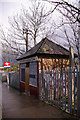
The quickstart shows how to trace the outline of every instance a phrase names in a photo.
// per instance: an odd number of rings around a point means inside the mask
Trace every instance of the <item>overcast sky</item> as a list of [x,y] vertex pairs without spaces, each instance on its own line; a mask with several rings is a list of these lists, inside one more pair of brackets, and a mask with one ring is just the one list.
[[5,0],[6,1],[2,0],[4,1],[0,1],[0,24],[2,24],[6,25],[8,21],[8,16],[11,16],[13,13],[13,15],[19,10],[21,6],[20,7],[20,2],[16,1],[17,2],[13,2],[12,0],[9,1]]
[[[30,0],[0,0],[0,24],[4,24],[4,26],[7,26],[8,22],[8,16],[14,15],[16,12],[20,10],[22,4],[26,5],[27,8],[30,4],[30,1],[29,3]],[[79,0],[70,0],[70,1],[70,2],[72,1],[75,2],[73,1],[77,2]],[[67,0],[68,2],[69,0]],[[32,1],[34,0],[31,0]]]
[[4,26],[7,26],[8,24],[8,17],[13,15],[19,11],[22,6],[23,5],[28,8],[31,4],[30,5],[30,1],[33,1],[31,0],[0,0],[0,24],[4,24]]

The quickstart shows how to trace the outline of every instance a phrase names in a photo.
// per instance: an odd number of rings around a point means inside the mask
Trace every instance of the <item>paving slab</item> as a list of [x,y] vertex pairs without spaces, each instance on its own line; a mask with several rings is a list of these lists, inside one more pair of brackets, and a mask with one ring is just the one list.
[[32,96],[29,96],[23,93],[21,93],[17,90],[8,86],[6,83],[3,83],[2,86],[2,107],[3,105],[2,113],[2,117],[5,118],[73,118],[73,116],[70,116],[72,115],[66,113],[54,106],[52,106],[43,102]]
[[0,120],[2,119],[2,83],[0,78]]

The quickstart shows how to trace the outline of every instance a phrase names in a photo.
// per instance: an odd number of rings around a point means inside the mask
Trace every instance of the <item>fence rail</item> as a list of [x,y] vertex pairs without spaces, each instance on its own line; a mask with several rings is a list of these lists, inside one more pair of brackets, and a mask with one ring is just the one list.
[[43,71],[43,73],[41,73],[40,78],[41,83],[40,84],[40,99],[43,100],[47,101],[60,107],[61,109],[66,111],[67,112],[75,114],[79,116],[80,118],[80,87],[79,89],[80,81],[80,68],[76,68],[78,69],[74,68],[74,69],[70,68],[70,69],[55,70],[53,70],[50,72]]

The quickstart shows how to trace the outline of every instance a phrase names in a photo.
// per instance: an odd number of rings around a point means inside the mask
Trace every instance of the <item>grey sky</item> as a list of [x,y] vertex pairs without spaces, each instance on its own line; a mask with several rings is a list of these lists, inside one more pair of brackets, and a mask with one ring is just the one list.
[[2,24],[6,25],[8,21],[8,16],[11,16],[12,14],[16,14],[15,13],[19,8],[20,4],[18,7],[18,3],[14,2],[0,2],[0,24]]
[[[9,16],[13,16],[15,13],[17,13],[20,9],[22,7],[23,4],[25,7],[27,7],[27,8],[30,6],[31,6],[31,3],[33,0],[0,0],[0,24],[3,24],[5,28],[5,26],[8,26],[8,18]],[[46,2],[47,6],[50,7],[50,4]],[[31,1],[31,2],[30,1]]]
[[[34,0],[0,0],[0,24],[4,24],[4,26],[7,26],[8,22],[8,16],[14,15],[18,10],[19,12],[20,7],[21,9],[21,4],[23,4],[27,6],[27,8],[30,4],[30,2],[28,1],[32,1]],[[79,0],[70,0],[71,3],[71,1],[75,2],[73,1],[77,2]],[[68,1],[69,1],[69,0],[68,0]]]

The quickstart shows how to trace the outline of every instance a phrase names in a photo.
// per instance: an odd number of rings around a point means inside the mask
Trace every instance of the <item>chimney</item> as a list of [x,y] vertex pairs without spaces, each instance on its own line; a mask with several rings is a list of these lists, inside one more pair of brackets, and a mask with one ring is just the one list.
[[28,30],[26,28],[26,53],[28,50]]
[[26,53],[28,50],[28,29],[24,28],[26,29],[23,29],[23,34],[26,34]]

